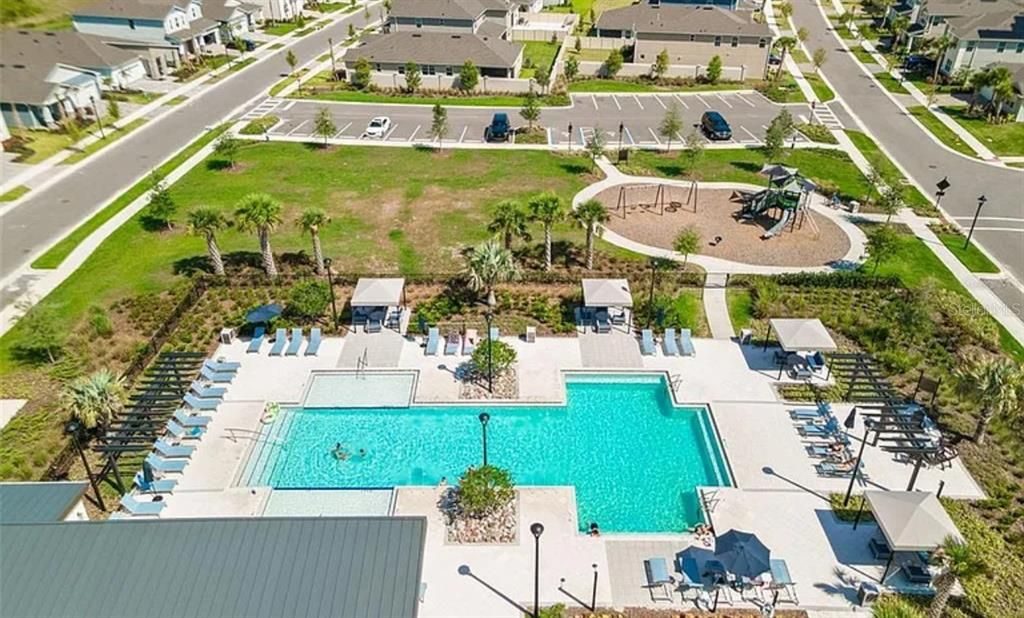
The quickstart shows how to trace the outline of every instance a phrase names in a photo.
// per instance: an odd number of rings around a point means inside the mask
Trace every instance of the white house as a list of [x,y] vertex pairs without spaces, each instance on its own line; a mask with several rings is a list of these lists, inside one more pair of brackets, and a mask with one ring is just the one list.
[[965,67],[975,71],[994,63],[1013,65],[1024,64],[1024,7],[1007,10],[986,12],[969,16],[955,17],[947,20],[945,32],[954,40],[954,44],[946,51],[940,62],[940,71],[946,75],[950,75]]

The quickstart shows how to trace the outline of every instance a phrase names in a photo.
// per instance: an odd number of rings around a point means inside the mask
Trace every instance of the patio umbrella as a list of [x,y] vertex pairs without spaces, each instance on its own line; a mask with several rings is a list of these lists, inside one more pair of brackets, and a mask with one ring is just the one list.
[[724,567],[729,572],[741,577],[754,578],[769,570],[770,551],[754,534],[735,530],[730,530],[716,538],[715,549],[715,557]]
[[246,322],[252,324],[265,323],[281,315],[283,308],[279,303],[272,303],[257,307],[249,311],[246,315]]

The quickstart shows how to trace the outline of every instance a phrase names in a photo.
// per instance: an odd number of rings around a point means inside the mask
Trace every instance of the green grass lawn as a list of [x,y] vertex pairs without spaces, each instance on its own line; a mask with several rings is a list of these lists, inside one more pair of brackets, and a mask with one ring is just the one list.
[[803,50],[799,48],[794,48],[788,53],[794,60],[798,64],[810,64],[811,61]]
[[831,88],[817,75],[812,73],[804,75],[818,99],[822,102],[828,102],[834,99],[835,95]]
[[924,216],[935,216],[938,211],[930,201],[915,187],[905,183],[906,179],[899,170],[871,138],[861,132],[853,130],[845,130],[846,133],[857,148],[880,174],[890,182],[904,185],[904,198],[908,206],[918,214]]
[[731,287],[726,290],[726,297],[729,315],[734,331],[737,332],[744,328],[748,328],[754,321],[753,310],[753,300],[750,291],[744,288]]
[[271,26],[265,27],[262,32],[272,36],[282,36],[296,30],[297,24],[293,22],[282,22]]
[[45,160],[54,155],[73,143],[67,135],[61,132],[41,130],[35,130],[27,131],[12,129],[12,134],[28,139],[27,147],[34,152],[20,161],[29,164],[35,164]]
[[787,72],[784,77],[774,82],[764,82],[758,88],[759,91],[772,101],[778,103],[795,103],[808,102],[802,91],[791,74]]
[[952,117],[997,155],[1016,156],[1024,156],[1024,123],[1016,122],[1007,122],[999,124],[988,123],[983,117],[971,117],[966,114],[967,107],[943,106],[941,109]]
[[138,105],[145,105],[151,102],[160,96],[158,93],[153,93],[144,91],[132,92],[109,92],[104,94],[104,99],[112,99],[121,102],[127,102]]
[[997,273],[1001,271],[974,243],[970,243],[966,249],[964,249],[965,236],[956,233],[944,232],[935,233],[942,242],[960,261],[970,271],[976,273]]
[[943,143],[953,149],[963,154],[974,157],[976,155],[975,151],[952,130],[945,125],[924,106],[908,106],[907,111],[918,120],[937,138]]
[[106,147],[146,123],[146,118],[138,118],[119,129],[113,130],[109,127],[106,128],[106,136],[87,145],[80,150],[75,152],[63,160],[61,164],[73,164],[85,159],[92,154]]
[[889,92],[895,94],[909,94],[905,87],[895,78],[888,73],[883,71],[875,73],[874,74],[875,79]]
[[524,44],[524,67],[528,60],[531,68],[524,68],[521,77],[525,79],[533,76],[537,68],[544,66],[550,69],[557,54],[560,44],[553,44],[549,42],[533,41],[526,41]]
[[163,105],[170,106],[176,106],[181,104],[188,100],[188,97],[184,95],[178,95],[166,101]]
[[31,189],[28,187],[23,185],[19,185],[0,195],[0,202],[6,202],[13,201],[28,193]]
[[[968,295],[966,290],[927,245],[910,232],[897,235],[897,249],[893,256],[880,264],[877,273],[881,275],[894,275],[899,277],[906,286],[915,288],[932,278],[940,287]],[[865,265],[867,272],[874,272],[874,263],[870,258]]]
[[877,65],[877,63],[873,56],[866,50],[859,46],[854,46],[850,48],[854,56],[862,63],[866,65]]

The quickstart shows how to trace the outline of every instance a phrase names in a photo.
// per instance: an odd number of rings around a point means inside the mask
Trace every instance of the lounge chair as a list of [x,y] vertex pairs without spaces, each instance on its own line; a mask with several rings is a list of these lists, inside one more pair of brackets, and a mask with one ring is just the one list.
[[146,482],[142,471],[137,471],[134,479],[134,483],[143,493],[171,493],[177,484],[177,479],[155,479],[150,482]]
[[680,349],[683,356],[695,356],[695,349],[691,337],[691,330],[688,328],[684,328],[680,330],[679,338],[680,340]]
[[813,377],[813,372],[807,365],[794,365],[789,371],[790,376],[795,379],[808,380]]
[[184,403],[194,409],[207,411],[216,409],[221,401],[214,399],[200,399],[190,394],[186,394],[183,398]]
[[291,338],[290,343],[286,350],[285,355],[292,356],[298,355],[303,339],[303,332],[301,328],[293,328],[291,332]]
[[440,338],[439,333],[439,329],[436,327],[430,327],[428,331],[425,352],[426,356],[432,356],[436,355],[438,351]]
[[695,558],[688,556],[679,559],[677,565],[682,577],[680,588],[684,598],[687,591],[692,590],[703,590],[705,586],[702,579],[698,565]]
[[223,361],[214,361],[208,359],[204,361],[204,366],[209,368],[212,371],[216,373],[236,373],[241,366],[241,363],[237,362]]
[[876,560],[889,560],[892,556],[892,550],[886,541],[873,536],[869,541],[868,546]]
[[902,564],[900,569],[907,581],[913,584],[930,584],[932,580],[932,575],[928,569],[919,565],[911,563]]
[[667,356],[677,356],[679,352],[676,337],[675,328],[666,328],[664,332],[663,340],[662,342],[664,354]]
[[447,355],[454,355],[458,354],[461,344],[461,336],[456,333],[449,333],[446,338],[444,354]]
[[846,454],[846,449],[838,451],[833,450],[830,444],[820,443],[809,444],[806,449],[809,455],[813,457],[824,459]]
[[204,427],[210,423],[213,419],[209,416],[190,415],[189,412],[183,409],[177,409],[173,415],[173,420],[180,424],[184,428]]
[[[169,434],[174,438],[180,440],[192,440],[199,439],[205,432],[206,428],[203,424],[190,427],[185,427],[180,424],[174,419],[169,419],[166,424],[166,428]],[[195,418],[203,418],[201,417],[192,417]]]
[[151,502],[138,501],[132,494],[125,494],[121,499],[120,503],[122,508],[132,515],[151,515],[156,516],[167,506],[163,501]]
[[813,371],[817,371],[825,367],[826,363],[823,355],[819,351],[807,357],[806,360],[808,367]]
[[153,470],[165,473],[182,472],[188,463],[188,459],[180,459],[172,460],[161,458],[153,453],[149,453],[145,460]]
[[162,438],[158,438],[154,444],[154,448],[162,457],[171,458],[188,458],[194,453],[196,446],[183,446],[171,444]]
[[655,355],[655,344],[652,331],[649,329],[642,329],[641,348],[642,355]]
[[801,425],[798,429],[801,435],[809,437],[828,437],[839,433],[838,422],[831,416],[825,424],[818,424],[811,422]]
[[815,463],[815,467],[819,475],[829,477],[847,478],[854,474],[855,466],[846,466],[841,463],[826,462]]
[[607,314],[595,317],[595,328],[596,332],[601,333],[606,333],[611,332],[611,328],[612,326]]
[[208,367],[203,366],[200,371],[200,376],[205,380],[215,383],[229,383],[234,379],[235,375],[234,373],[219,373],[215,372]]
[[673,601],[672,588],[674,581],[669,573],[666,561],[664,558],[657,557],[648,559],[643,562],[646,579],[646,586],[650,592],[652,600],[658,600],[655,596],[655,590],[660,590],[664,595],[663,600]]
[[215,387],[207,386],[198,381],[193,381],[190,386],[191,392],[201,399],[219,399],[223,397],[227,389],[224,387]]
[[472,355],[477,345],[478,335],[476,329],[467,329],[463,341],[462,355],[467,356]]
[[789,411],[792,419],[797,420],[815,421],[826,417],[827,413],[825,413],[819,408],[815,409],[807,408],[795,408]]
[[265,328],[259,325],[254,331],[253,336],[247,348],[247,353],[258,353],[265,336]]
[[278,328],[276,331],[274,343],[269,353],[270,356],[281,356],[287,344],[287,330],[284,328]]
[[770,589],[785,592],[789,601],[795,604],[799,604],[795,583],[792,579],[785,559],[769,559],[771,578]]
[[488,339],[497,341],[500,337],[500,332],[498,327],[494,326],[489,328],[488,335]]
[[321,344],[322,334],[322,330],[318,326],[311,329],[309,340],[304,355],[307,356],[317,356],[319,348]]

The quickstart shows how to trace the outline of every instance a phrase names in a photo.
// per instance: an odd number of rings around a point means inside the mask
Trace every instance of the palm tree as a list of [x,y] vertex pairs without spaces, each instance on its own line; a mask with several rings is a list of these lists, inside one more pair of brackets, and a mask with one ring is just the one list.
[[972,95],[968,109],[968,113],[973,112],[977,106],[981,91],[986,87],[994,83],[994,76],[990,69],[978,71],[970,75],[968,82],[972,90]]
[[927,618],[941,618],[952,592],[953,587],[958,578],[968,578],[980,574],[985,570],[985,566],[978,555],[971,546],[953,537],[947,537],[938,551],[933,554],[933,559],[940,567],[940,573],[934,578],[932,583],[936,592],[927,611]]
[[319,208],[308,208],[303,212],[298,221],[298,225],[311,236],[316,271],[318,275],[324,275],[326,272],[324,264],[324,259],[319,234],[320,228],[330,222],[330,218],[325,211]]
[[206,206],[199,206],[189,212],[187,217],[189,234],[203,237],[206,242],[209,259],[213,267],[214,273],[219,276],[225,275],[224,264],[216,238],[216,232],[228,226],[229,222],[220,211]]
[[579,204],[573,213],[573,217],[578,224],[586,230],[586,269],[593,269],[594,243],[594,238],[602,233],[599,226],[609,221],[610,215],[608,210],[603,203],[595,199],[590,199]]
[[873,618],[924,618],[923,612],[902,597],[895,595],[884,595],[877,600],[872,606],[871,610]]
[[544,227],[545,259],[545,269],[550,271],[552,267],[552,228],[555,223],[563,219],[565,215],[565,208],[561,198],[550,192],[544,192],[530,199],[529,206],[532,219],[542,223]]
[[496,299],[494,295],[494,288],[497,284],[515,279],[519,276],[519,270],[510,251],[494,240],[489,240],[473,248],[467,259],[465,272],[471,289],[478,292],[482,291],[486,293],[488,307],[493,308],[496,304]]
[[276,277],[278,273],[270,243],[270,233],[282,221],[281,216],[282,208],[281,204],[269,195],[261,193],[252,193],[247,195],[238,203],[236,211],[237,224],[240,230],[249,232],[253,231],[257,233],[259,240],[265,272],[269,277]]
[[789,36],[785,36],[780,38],[776,41],[775,45],[781,52],[779,68],[777,69],[774,77],[777,79],[781,76],[783,69],[787,53],[791,50],[796,47],[798,42],[796,38]]
[[1014,81],[1013,76],[1007,66],[998,66],[991,69],[990,85],[992,89],[992,103],[996,105],[995,118],[997,119],[1002,116],[1002,109],[1006,101],[1010,100],[1015,96]]
[[994,359],[976,355],[967,358],[954,372],[954,385],[957,394],[981,407],[973,438],[976,443],[983,444],[987,426],[995,416],[1019,413],[1024,399],[1024,373],[1013,361],[1004,358]]
[[891,31],[893,35],[893,41],[890,50],[898,56],[902,55],[899,50],[899,47],[910,26],[910,21],[908,17],[903,15],[899,15],[892,20],[891,25]]
[[933,55],[934,62],[934,66],[932,78],[933,88],[937,83],[941,61],[947,50],[953,43],[953,38],[946,34],[944,34],[929,41],[929,48]]
[[70,383],[63,394],[63,400],[73,418],[79,421],[87,429],[108,425],[114,415],[121,407],[125,393],[121,380],[108,370],[104,369],[87,376],[78,378]]
[[487,229],[490,233],[503,236],[504,248],[511,251],[514,238],[519,237],[528,241],[530,237],[528,230],[529,217],[518,201],[507,199],[496,204],[493,217]]

